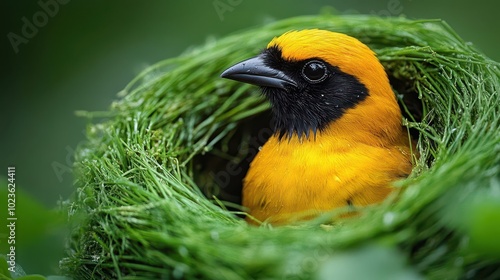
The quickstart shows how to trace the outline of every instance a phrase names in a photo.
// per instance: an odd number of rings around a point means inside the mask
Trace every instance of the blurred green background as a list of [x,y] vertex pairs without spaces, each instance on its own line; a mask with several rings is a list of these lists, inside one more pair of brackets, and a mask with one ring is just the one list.
[[[475,1],[457,0],[436,1],[432,0],[326,1],[251,1],[247,0],[175,1],[150,0],[146,1],[49,0],[31,1],[1,0],[2,37],[1,113],[1,176],[7,176],[7,166],[15,166],[18,197],[18,233],[17,260],[28,273],[57,274],[58,259],[62,256],[65,232],[61,222],[54,222],[54,213],[42,209],[54,209],[58,200],[68,198],[74,190],[72,173],[73,151],[84,138],[85,120],[75,116],[75,110],[105,111],[119,91],[145,67],[160,60],[178,55],[190,47],[202,44],[210,37],[219,38],[229,33],[277,19],[306,14],[317,14],[324,6],[333,6],[341,13],[359,13],[395,16],[405,15],[410,18],[441,18],[447,21],[459,35],[495,60],[500,61],[498,27],[500,22],[498,14],[499,2],[493,0]],[[27,21],[38,24],[35,30],[25,27]],[[0,177],[4,181],[0,185],[5,196],[5,177]],[[25,38],[22,30],[30,36]],[[4,209],[0,217],[4,220]]]

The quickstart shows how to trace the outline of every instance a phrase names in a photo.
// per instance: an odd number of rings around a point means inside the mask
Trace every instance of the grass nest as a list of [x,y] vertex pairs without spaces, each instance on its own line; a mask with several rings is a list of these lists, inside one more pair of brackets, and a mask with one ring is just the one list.
[[[177,57],[162,61],[148,68],[129,84],[107,112],[79,112],[90,119],[87,131],[88,140],[76,151],[76,193],[67,205],[73,227],[69,238],[67,256],[60,263],[62,271],[77,279],[415,279],[500,279],[500,273],[500,126],[500,66],[463,41],[444,21],[366,16],[339,16],[326,14],[286,19],[208,42]],[[290,29],[320,28],[348,34],[361,40],[374,50],[385,67],[405,113],[404,124],[416,137],[420,156],[410,177],[394,184],[398,193],[381,204],[360,209],[360,216],[324,226],[322,218],[290,226],[274,227],[270,225],[250,226],[239,217],[238,194],[249,161],[269,135],[269,106],[256,87],[218,78],[221,71],[231,65],[258,53],[272,38]]]

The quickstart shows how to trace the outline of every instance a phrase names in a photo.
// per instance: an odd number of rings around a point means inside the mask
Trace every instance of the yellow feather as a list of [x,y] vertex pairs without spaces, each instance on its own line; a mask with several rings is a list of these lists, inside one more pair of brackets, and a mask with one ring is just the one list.
[[357,205],[365,205],[380,202],[391,192],[390,183],[411,173],[410,141],[401,126],[401,114],[384,69],[372,51],[357,39],[343,34],[314,29],[288,32],[270,42],[268,47],[275,46],[281,49],[283,58],[290,61],[318,58],[338,67],[344,72],[357,78],[368,90],[368,97],[354,107],[346,110],[343,116],[328,125],[326,129],[307,139],[299,139],[296,134],[290,139],[279,140],[277,136],[272,136],[255,157],[244,180],[243,205],[249,209],[251,215],[260,220],[278,224],[287,222],[295,216],[305,213],[312,215],[350,204]]

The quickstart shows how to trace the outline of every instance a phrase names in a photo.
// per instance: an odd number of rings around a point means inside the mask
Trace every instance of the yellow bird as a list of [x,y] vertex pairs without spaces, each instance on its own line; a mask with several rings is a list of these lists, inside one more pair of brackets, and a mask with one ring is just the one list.
[[288,32],[272,40],[261,54],[232,66],[222,73],[221,77],[261,86],[263,95],[270,101],[275,122],[274,133],[261,149],[253,160],[243,183],[243,205],[254,218],[274,224],[281,224],[300,219],[309,218],[338,207],[374,204],[381,201],[392,191],[391,182],[409,175],[412,168],[410,140],[401,123],[402,117],[398,104],[383,67],[372,50],[360,41],[347,35],[324,30],[313,29]]

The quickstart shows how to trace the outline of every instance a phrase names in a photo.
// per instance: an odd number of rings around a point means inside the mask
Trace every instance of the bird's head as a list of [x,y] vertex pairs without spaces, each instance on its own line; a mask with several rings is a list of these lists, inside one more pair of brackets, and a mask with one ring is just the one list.
[[221,77],[248,83],[260,86],[264,95],[270,100],[275,120],[275,132],[279,135],[280,139],[284,136],[290,138],[296,135],[300,138],[319,133],[333,133],[352,130],[365,130],[376,135],[391,134],[392,129],[401,129],[401,114],[386,74],[382,66],[372,50],[358,40],[347,35],[324,30],[312,29],[313,30],[291,31],[273,39],[262,53],[255,57],[241,62],[222,72]]

